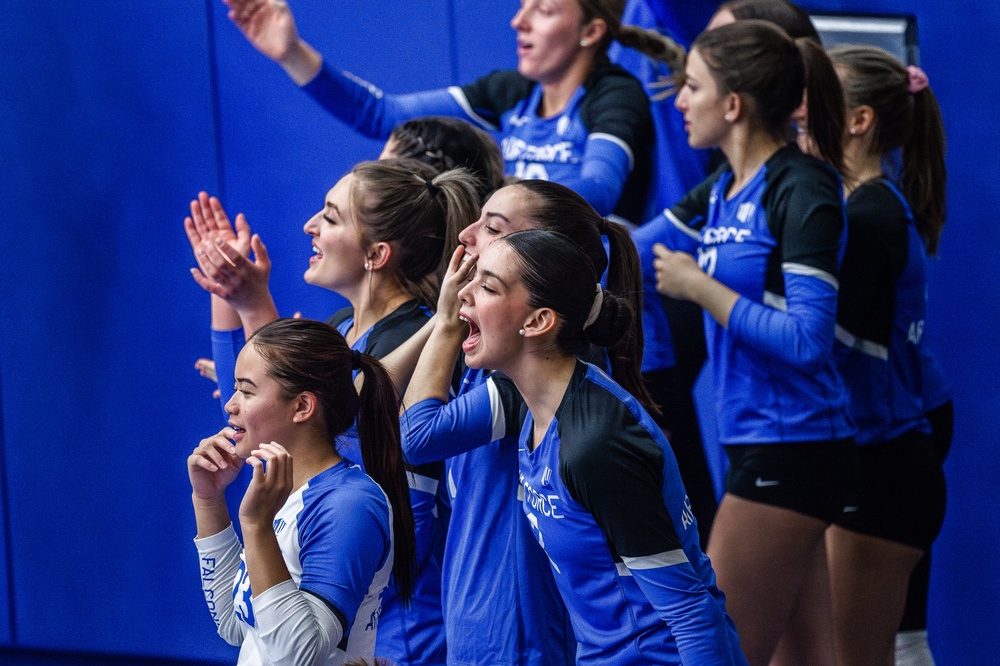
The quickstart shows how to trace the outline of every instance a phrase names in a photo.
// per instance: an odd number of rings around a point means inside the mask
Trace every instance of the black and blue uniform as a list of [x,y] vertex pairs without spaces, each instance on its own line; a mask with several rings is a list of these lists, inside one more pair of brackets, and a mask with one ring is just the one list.
[[839,522],[845,528],[927,549],[934,540],[943,520],[945,497],[941,461],[930,441],[931,428],[924,402],[924,371],[929,360],[923,349],[927,286],[924,246],[904,197],[886,178],[866,182],[851,193],[847,200],[848,242],[842,269],[836,333],[836,359],[850,394],[851,411],[858,428],[854,439],[859,446],[859,483],[857,503]]
[[493,410],[501,405],[485,371],[469,369],[464,375],[456,399],[446,403],[431,398],[409,405],[400,419],[404,453],[415,464],[445,460],[447,489],[452,504],[443,562],[443,607],[450,666],[568,666],[574,663],[576,649],[569,620],[544,554],[535,541],[521,511],[521,488],[518,482],[517,428],[508,428],[505,417],[493,418]]
[[710,563],[700,549],[696,520],[689,506],[670,447],[661,431],[635,399],[594,366],[580,361],[553,421],[542,441],[531,450],[532,419],[512,382],[501,375],[491,375],[483,389],[467,393],[451,403],[468,421],[488,425],[496,433],[519,432],[519,465],[526,521],[548,558],[558,589],[569,611],[578,645],[577,664],[745,664],[733,624],[724,610],[724,597],[716,586]]
[[513,71],[496,71],[467,85],[411,94],[387,95],[373,85],[349,73],[335,71],[324,63],[318,75],[302,88],[333,115],[367,137],[386,139],[400,123],[422,116],[449,116],[462,118],[486,130],[498,133],[507,174],[526,179],[542,179],[558,182],[580,193],[601,215],[615,214],[634,223],[640,221],[649,183],[649,148],[654,139],[648,99],[639,81],[619,67],[607,63],[599,64],[558,115],[542,118],[537,111],[542,98],[542,86]]

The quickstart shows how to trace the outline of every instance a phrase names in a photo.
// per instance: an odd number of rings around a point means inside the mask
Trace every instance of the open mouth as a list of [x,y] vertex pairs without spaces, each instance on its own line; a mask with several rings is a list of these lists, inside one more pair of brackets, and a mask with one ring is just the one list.
[[323,254],[321,250],[314,244],[312,244],[312,248],[313,254],[309,260],[310,265],[314,264],[323,258]]
[[246,431],[231,422],[230,421],[227,425],[235,431],[235,432],[231,439],[235,443],[240,441],[243,437]]
[[468,353],[476,347],[480,341],[481,337],[481,333],[477,324],[464,313],[460,313],[459,318],[469,324],[470,330],[469,334],[466,339],[462,344],[462,348],[463,352]]

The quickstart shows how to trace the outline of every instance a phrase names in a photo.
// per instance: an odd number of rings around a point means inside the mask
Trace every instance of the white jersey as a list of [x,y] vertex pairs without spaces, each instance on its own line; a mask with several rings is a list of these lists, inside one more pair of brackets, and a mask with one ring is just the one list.
[[203,592],[220,635],[231,644],[241,646],[238,665],[303,664],[339,665],[350,659],[373,658],[382,593],[387,586],[393,563],[391,508],[382,490],[356,466],[344,461],[316,476],[291,495],[275,517],[274,529],[283,558],[292,578],[257,595],[252,592],[241,545],[232,527],[208,538],[196,540],[200,558]]

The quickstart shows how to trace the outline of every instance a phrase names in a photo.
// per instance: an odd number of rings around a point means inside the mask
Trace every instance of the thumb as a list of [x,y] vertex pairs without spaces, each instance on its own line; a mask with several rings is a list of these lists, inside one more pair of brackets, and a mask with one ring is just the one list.
[[255,256],[255,263],[262,268],[270,269],[271,264],[266,247],[258,234],[254,234],[251,238],[251,247]]

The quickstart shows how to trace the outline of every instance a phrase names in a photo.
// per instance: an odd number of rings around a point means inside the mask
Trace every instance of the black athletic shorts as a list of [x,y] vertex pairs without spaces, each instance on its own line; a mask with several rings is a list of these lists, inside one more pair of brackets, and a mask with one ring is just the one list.
[[759,445],[729,445],[726,449],[730,464],[726,479],[726,492],[753,501],[789,509],[831,523],[841,515],[845,507],[853,500],[856,483],[856,448],[851,437],[846,439]]
[[941,529],[945,513],[946,491],[941,462],[928,435],[912,431],[885,443],[865,445],[858,448],[859,483],[856,506],[849,506],[836,523],[845,529],[905,544],[924,550],[928,549]]

